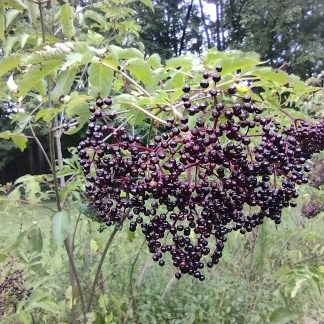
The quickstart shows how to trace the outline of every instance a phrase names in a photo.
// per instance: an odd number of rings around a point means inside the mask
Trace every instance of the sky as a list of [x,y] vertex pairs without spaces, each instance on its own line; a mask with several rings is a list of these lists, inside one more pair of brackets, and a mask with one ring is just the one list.
[[[216,11],[215,4],[210,4],[204,3],[204,10],[210,17],[212,21],[215,21],[216,19]],[[199,5],[199,1],[197,0],[196,1]]]

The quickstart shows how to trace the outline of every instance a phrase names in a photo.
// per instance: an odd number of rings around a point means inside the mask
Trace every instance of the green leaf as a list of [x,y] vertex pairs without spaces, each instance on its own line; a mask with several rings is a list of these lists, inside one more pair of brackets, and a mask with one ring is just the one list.
[[65,4],[61,6],[60,15],[60,22],[62,27],[62,31],[65,36],[69,39],[70,39],[74,36],[75,32],[74,25],[73,26],[74,11],[72,7],[71,7],[69,3],[65,3]]
[[20,11],[15,9],[10,9],[6,11],[5,18],[5,26],[7,30],[14,21],[20,13]]
[[8,8],[12,8],[20,10],[28,9],[27,8],[23,1],[19,0],[4,0],[4,7]]
[[47,92],[47,84],[45,80],[43,79],[34,86],[35,91],[39,93],[42,96],[46,96]]
[[114,57],[120,59],[118,60],[127,59],[137,58],[140,59],[144,59],[144,57],[143,53],[139,50],[135,48],[131,47],[132,48],[122,48],[114,45],[110,45],[112,46],[109,46],[109,50]]
[[63,61],[59,60],[53,60],[49,61],[49,60],[42,63],[44,64],[39,64],[31,67],[25,74],[21,75],[20,79],[18,81],[17,79],[18,89],[18,95],[20,96],[24,96],[34,87],[49,74],[55,71],[59,68]]
[[[288,75],[288,78],[289,86],[293,88],[293,96],[296,97],[305,95],[313,93],[316,91],[316,88],[308,86],[298,77],[298,76],[290,74],[292,75]],[[317,90],[320,90],[322,88],[317,88]]]
[[150,65],[152,69],[156,69],[160,67],[161,67],[161,58],[158,54],[154,53],[156,54],[152,54],[147,60],[148,64]]
[[33,303],[27,308],[31,309],[36,308],[40,308],[48,312],[55,314],[60,312],[60,308],[59,305],[53,302],[48,300],[43,300],[45,301],[41,301],[34,303]]
[[78,105],[83,104],[87,101],[91,99],[92,99],[92,97],[84,95],[80,95],[76,92],[74,92],[71,94],[71,98],[70,100],[66,106],[66,110],[69,117],[72,117],[76,112],[75,110]]
[[180,88],[175,91],[173,93],[171,97],[171,103],[173,103],[181,98],[183,94],[182,88]]
[[132,125],[136,126],[143,125],[144,120],[147,118],[147,115],[144,113],[140,111],[136,111],[135,114],[134,111],[132,111],[128,114],[129,116],[129,117],[134,114],[134,117],[133,118],[129,120],[129,124]]
[[94,97],[100,96],[101,97],[105,97],[109,95],[112,85],[112,83],[114,71],[110,68],[100,63],[92,63],[89,68],[88,72],[90,84],[91,84],[90,91],[91,95]]
[[20,183],[23,184],[24,194],[27,200],[32,203],[36,203],[40,201],[41,191],[40,184],[40,180],[37,176],[33,176],[28,174],[17,179],[15,183],[18,184]]
[[27,144],[28,140],[26,136],[22,134],[6,131],[0,133],[0,138],[3,138],[8,140],[11,139],[18,148],[22,151],[27,147]]
[[93,22],[90,26],[93,30],[94,27],[98,28],[102,31],[106,31],[108,27],[108,25],[107,21],[103,15],[93,10],[86,10],[83,15],[85,19],[88,19]]
[[43,236],[41,231],[39,227],[34,227],[29,234],[29,240],[31,247],[32,251],[41,252],[43,248]]
[[31,1],[25,1],[25,5],[27,9],[30,22],[31,21],[34,25],[37,21],[38,16],[39,18],[39,9],[37,4]]
[[7,82],[7,86],[9,90],[13,93],[17,93],[18,89],[18,87],[13,78],[13,74],[8,78]]
[[171,86],[171,88],[178,88],[182,87],[185,83],[185,75],[183,73],[179,72],[176,72],[173,77],[168,81],[168,86]]
[[154,11],[154,7],[152,1],[150,0],[140,0],[141,3],[142,1],[142,3],[153,11]]
[[20,233],[15,241],[10,248],[10,254],[14,254],[15,255],[17,253],[18,249],[23,242],[24,242],[24,238],[27,236],[28,232],[29,231],[25,230],[24,231]]
[[76,191],[80,190],[81,183],[80,183],[76,181],[72,181],[68,183],[65,186],[60,189],[60,197],[62,201],[70,194],[74,191]]
[[70,91],[76,76],[77,70],[77,68],[71,68],[67,70],[60,73],[57,80],[55,87],[52,92],[52,96],[53,100],[58,101],[60,97],[70,93]]
[[99,250],[99,247],[97,241],[93,239],[91,239],[90,242],[90,250],[95,253]]
[[5,55],[9,55],[11,53],[12,49],[19,41],[20,36],[10,36],[6,37],[3,43],[3,48]]
[[63,243],[63,242],[69,234],[71,229],[71,224],[70,215],[68,210],[65,209],[58,212],[53,215],[51,220],[52,224],[52,231],[54,242],[59,245]]
[[24,324],[31,324],[33,323],[33,319],[31,315],[28,311],[24,310],[18,313],[18,317],[20,321]]
[[187,72],[191,71],[192,67],[192,62],[190,58],[185,56],[178,56],[180,57],[172,58],[166,61],[166,68],[180,69],[182,71]]
[[218,65],[222,66],[223,70],[222,71],[222,75],[234,72],[254,66],[261,63],[259,54],[252,52],[244,52],[233,50],[231,51],[221,52],[214,50],[210,50],[205,58],[205,63],[212,68]]
[[284,108],[281,110],[287,113],[293,117],[293,118],[305,120],[309,119],[309,116],[307,114],[303,113],[303,112],[288,108]]
[[70,135],[77,133],[84,125],[88,120],[91,114],[89,110],[89,107],[87,102],[85,102],[92,98],[91,97],[83,95],[79,95],[78,93],[72,93],[71,98],[70,102],[66,105],[66,110],[68,117],[73,117],[71,116],[77,115],[79,116],[78,125],[79,123],[78,127],[72,128],[65,132],[65,134]]
[[[125,104],[130,103],[138,103],[138,102],[135,96],[130,95],[125,93],[114,97],[114,103],[121,103],[123,106],[124,102]],[[125,108],[129,107],[126,105],[122,107]]]
[[5,11],[4,4],[2,3],[0,3],[0,40],[4,40],[5,38]]
[[293,312],[287,308],[277,308],[271,313],[269,317],[270,323],[275,323],[282,324],[287,323],[298,318],[298,314]]
[[153,80],[153,73],[151,69],[150,68],[148,63],[141,59],[135,58],[134,58],[127,61],[127,65],[124,67],[128,70],[129,70],[133,77],[141,82],[146,85],[150,84]]
[[20,64],[22,60],[22,56],[19,54],[13,54],[8,57],[2,58],[0,61],[0,77],[7,73],[9,71],[15,68]]
[[65,58],[65,62],[62,67],[63,70],[68,69],[70,66],[82,64],[83,54],[79,53],[69,53]]
[[127,233],[128,240],[132,242],[132,240],[133,242],[136,236],[135,232],[129,231]]
[[38,121],[39,119],[43,119],[44,121],[48,123],[52,121],[57,114],[63,111],[63,107],[59,108],[54,108],[50,109],[46,108],[41,109],[36,113],[35,120]]
[[5,254],[0,252],[0,263],[4,262],[7,258],[8,256]]
[[279,85],[283,85],[287,83],[288,81],[288,76],[285,72],[281,71],[274,71],[272,68],[268,67],[263,67],[253,70],[248,72],[248,73],[261,78],[261,79],[271,81]]

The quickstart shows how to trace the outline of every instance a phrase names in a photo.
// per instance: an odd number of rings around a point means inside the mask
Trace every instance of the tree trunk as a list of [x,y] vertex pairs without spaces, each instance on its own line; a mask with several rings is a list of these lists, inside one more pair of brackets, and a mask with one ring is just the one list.
[[209,49],[211,46],[210,38],[208,30],[208,26],[207,26],[204,13],[203,8],[202,0],[199,0],[200,9],[201,13],[201,17],[205,31],[207,41],[207,45]]
[[30,143],[28,148],[29,160],[29,164],[30,174],[35,174],[35,168],[33,147],[33,143]]
[[216,5],[216,37],[217,49],[219,52],[222,48],[221,39],[220,22],[220,18],[219,5],[220,7],[219,1],[216,0],[215,7]]
[[223,0],[220,0],[219,3],[220,20],[220,26],[222,38],[222,48],[224,51],[226,47],[226,43],[224,29],[224,19],[223,4]]
[[186,32],[187,27],[191,12],[193,4],[193,0],[191,0],[191,1],[187,10],[187,12],[183,26],[181,39],[180,40],[179,55],[181,55],[184,48],[184,44]]
[[44,156],[39,146],[37,146],[38,163],[38,173],[41,174],[45,173],[44,162]]

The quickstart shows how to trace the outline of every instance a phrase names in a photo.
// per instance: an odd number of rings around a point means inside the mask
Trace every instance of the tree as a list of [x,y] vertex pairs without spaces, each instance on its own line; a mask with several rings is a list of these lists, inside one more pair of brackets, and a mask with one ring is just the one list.
[[166,1],[160,0],[154,0],[154,13],[140,15],[140,23],[142,27],[141,39],[145,46],[147,53],[159,52],[162,59],[166,59],[174,56],[178,56],[185,53],[195,53],[199,54],[203,52],[205,43],[201,28],[201,16],[200,9],[193,0],[186,1],[176,0],[170,0]]
[[324,22],[323,18],[324,10],[324,5],[322,1],[314,0],[298,0],[287,2],[277,0],[269,1],[228,0],[224,2],[225,18],[225,22],[228,35],[227,41],[229,48],[240,48],[246,50],[253,49],[260,53],[263,59],[268,60],[275,66],[281,66],[285,61],[289,71],[301,76],[305,78],[309,77],[314,73],[319,73],[323,67],[324,29]]

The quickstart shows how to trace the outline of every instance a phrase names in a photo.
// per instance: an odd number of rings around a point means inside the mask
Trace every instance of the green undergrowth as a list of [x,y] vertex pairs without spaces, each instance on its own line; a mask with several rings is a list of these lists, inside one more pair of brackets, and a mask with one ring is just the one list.
[[[86,316],[89,323],[129,323],[310,323],[324,323],[324,298],[323,294],[324,282],[324,213],[319,214],[316,218],[308,220],[303,217],[300,210],[291,208],[285,211],[282,224],[277,226],[267,220],[258,231],[243,235],[234,232],[229,236],[223,256],[218,265],[211,270],[205,269],[206,280],[203,282],[184,276],[179,280],[174,279],[174,270],[171,265],[171,260],[166,258],[166,265],[161,267],[153,262],[143,243],[143,238],[140,232],[130,233],[126,226],[117,234],[104,265],[95,299],[94,310]],[[6,314],[1,323],[70,323],[70,312],[73,301],[68,279],[68,262],[63,246],[56,245],[51,235],[51,218],[55,205],[50,203],[42,206],[18,205],[6,204],[0,213],[0,266],[3,266],[8,258],[15,258],[19,267],[23,268],[27,288],[33,287],[33,292],[29,299],[21,301],[15,314]],[[81,214],[75,234],[75,258],[85,296],[88,295],[95,268],[111,230],[99,231],[100,226]],[[72,207],[70,215],[74,226],[79,215],[76,207]]]

